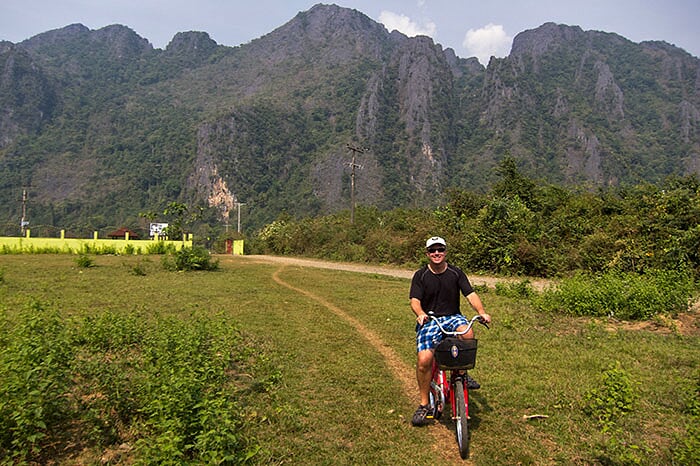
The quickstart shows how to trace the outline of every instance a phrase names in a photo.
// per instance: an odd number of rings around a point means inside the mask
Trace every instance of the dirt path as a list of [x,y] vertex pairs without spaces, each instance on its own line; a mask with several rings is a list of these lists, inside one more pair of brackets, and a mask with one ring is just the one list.
[[[244,256],[249,259],[261,262],[271,262],[281,264],[280,268],[273,273],[272,278],[276,283],[317,302],[353,327],[384,359],[394,378],[401,384],[405,397],[413,402],[417,407],[419,400],[415,375],[415,368],[404,363],[395,351],[388,346],[378,334],[368,328],[359,320],[355,318],[333,303],[320,296],[300,287],[285,281],[281,276],[286,266],[294,266],[324,268],[357,272],[382,274],[404,278],[410,278],[414,272],[384,267],[336,263],[307,259],[270,256]],[[429,433],[433,439],[431,444],[436,454],[442,458],[441,463],[466,465],[473,464],[469,461],[455,460],[455,456],[459,457],[453,431],[444,423],[440,422],[421,428]],[[408,413],[408,418],[412,417],[412,413]]]
[[[314,259],[280,256],[256,255],[240,256],[241,257],[254,260],[306,267],[312,267],[355,272],[364,273],[370,273],[410,279],[415,271],[393,267],[361,264],[343,263]],[[518,279],[508,278],[497,278],[493,277],[468,274],[470,282],[475,286],[484,285],[493,288],[497,282],[518,282]],[[531,279],[530,282],[533,288],[540,290],[544,289],[551,281],[540,279]]]
[[[384,359],[393,376],[401,385],[405,396],[417,405],[419,401],[415,376],[415,369],[406,365],[396,353],[388,346],[384,342],[379,335],[366,327],[362,322],[348,314],[339,307],[322,297],[284,281],[280,276],[287,265],[283,264],[273,274],[272,278],[276,283],[319,303],[353,327]],[[442,457],[445,464],[452,462],[456,451],[456,445],[454,441],[454,433],[441,424],[436,423],[426,428],[431,434],[433,438],[432,445],[436,453]],[[468,462],[461,462],[458,464],[471,464]]]
[[[278,256],[256,255],[236,256],[252,260],[304,267],[311,267],[385,275],[409,279],[413,276],[414,270],[410,270],[393,267],[360,264],[343,263],[314,259]],[[618,329],[655,331],[661,333],[677,333],[688,336],[700,336],[700,299],[688,311],[673,318],[660,316],[661,320],[668,321],[661,324],[657,320],[638,322],[609,322],[607,326],[614,330]],[[483,285],[494,288],[497,283],[519,282],[519,279],[512,278],[483,276],[468,274],[470,281],[474,286]],[[544,279],[530,279],[530,285],[537,291],[541,291],[552,285],[553,281]]]

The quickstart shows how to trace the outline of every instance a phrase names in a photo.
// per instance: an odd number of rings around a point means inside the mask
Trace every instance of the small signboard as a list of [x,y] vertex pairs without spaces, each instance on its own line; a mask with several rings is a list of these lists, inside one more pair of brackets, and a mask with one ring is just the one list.
[[159,237],[163,235],[163,231],[167,228],[169,224],[167,223],[151,223],[150,225],[149,236],[152,238]]

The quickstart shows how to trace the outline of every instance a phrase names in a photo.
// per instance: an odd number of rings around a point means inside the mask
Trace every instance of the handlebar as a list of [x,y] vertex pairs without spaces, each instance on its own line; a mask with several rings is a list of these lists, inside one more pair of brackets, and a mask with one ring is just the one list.
[[453,336],[457,336],[465,334],[470,331],[475,322],[480,323],[488,329],[490,328],[489,326],[481,315],[476,315],[470,319],[468,319],[468,324],[466,329],[462,331],[448,331],[444,329],[438,320],[437,320],[432,312],[428,312],[428,316],[430,320],[434,320],[437,325],[440,329],[445,335]]

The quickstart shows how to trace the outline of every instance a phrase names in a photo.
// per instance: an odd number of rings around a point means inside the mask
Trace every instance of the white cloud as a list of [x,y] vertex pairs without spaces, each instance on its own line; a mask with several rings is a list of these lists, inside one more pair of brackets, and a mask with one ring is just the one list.
[[472,29],[468,30],[462,44],[471,56],[476,56],[484,66],[488,65],[491,56],[503,57],[508,54],[512,41],[512,37],[508,36],[504,30],[502,25],[495,25],[491,23],[477,30]]
[[436,26],[434,22],[429,21],[422,25],[419,24],[413,21],[408,17],[402,14],[399,14],[388,11],[382,11],[379,16],[379,20],[389,31],[396,30],[410,37],[421,35],[432,37],[436,31]]

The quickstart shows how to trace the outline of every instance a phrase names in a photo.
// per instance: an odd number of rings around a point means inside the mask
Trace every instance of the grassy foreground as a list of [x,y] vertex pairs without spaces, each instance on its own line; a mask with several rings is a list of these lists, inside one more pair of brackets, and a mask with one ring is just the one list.
[[[173,422],[166,411],[178,408],[165,400],[177,400],[203,379],[234,395],[233,414],[210,408],[215,418],[212,435],[195,437],[204,450],[230,447],[253,464],[460,464],[459,456],[447,423],[420,430],[409,426],[417,395],[410,384],[414,364],[413,321],[407,304],[408,280],[392,277],[257,263],[248,258],[222,257],[220,271],[183,273],[165,271],[157,258],[95,256],[94,267],[80,268],[71,255],[0,256],[0,305],[7,330],[30,313],[57,313],[66,322],[82,322],[82,340],[91,340],[86,322],[105,322],[103,315],[130,328],[132,333],[155,341],[149,347],[137,338],[123,340],[125,347],[111,346],[98,361],[83,353],[73,356],[92,364],[80,379],[69,379],[73,411],[56,420],[73,434],[63,438],[48,425],[34,443],[28,439],[15,439],[15,447],[30,449],[45,440],[43,447],[26,457],[43,464],[99,464],[166,463],[167,449],[154,450],[156,446],[171,446],[173,464],[192,458],[193,447],[183,454],[159,422]],[[472,394],[472,464],[692,464],[697,440],[700,342],[697,336],[677,334],[672,328],[661,331],[626,329],[601,320],[535,314],[526,301],[509,300],[490,291],[481,295],[495,322],[491,331],[481,331],[477,366],[473,373],[484,388]],[[207,377],[176,379],[182,385],[161,384],[169,366],[162,363],[147,384],[137,384],[135,348],[163,348],[177,356],[202,335],[212,342],[197,347],[201,353],[173,363],[207,365]],[[13,343],[6,332],[0,340],[1,361],[13,361],[8,353]],[[123,385],[122,393],[94,385],[108,376]],[[236,427],[236,439],[215,437],[227,424]],[[216,390],[207,385],[196,393],[212,405],[221,399],[202,395]],[[0,451],[0,460],[11,465],[14,451]],[[227,365],[222,378],[217,365],[207,361],[222,358]],[[124,413],[112,427],[104,426],[120,408]],[[193,464],[223,460],[199,456]],[[0,390],[10,393],[6,380],[0,380]],[[108,405],[112,399],[122,402],[123,408]],[[126,396],[132,382],[139,392]],[[146,399],[139,409],[128,404]],[[228,359],[221,356],[228,351],[236,352]],[[166,352],[156,358],[167,363]],[[9,404],[0,400],[0,410]]]

